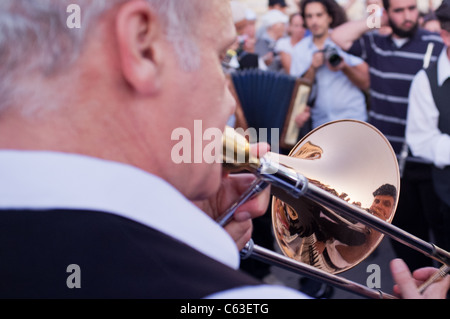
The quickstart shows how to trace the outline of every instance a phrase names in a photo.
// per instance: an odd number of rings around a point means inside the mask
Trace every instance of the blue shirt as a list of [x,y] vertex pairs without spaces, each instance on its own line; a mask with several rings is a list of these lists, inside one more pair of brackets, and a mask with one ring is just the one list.
[[[325,64],[316,70],[315,82],[317,93],[315,103],[311,110],[311,115],[313,128],[317,127],[328,122],[343,119],[351,119],[363,121],[367,121],[367,115],[365,97],[362,91],[352,83],[342,71],[333,72]],[[313,54],[319,50],[313,42],[313,36],[303,38],[295,47],[291,66],[291,75],[301,77],[310,67],[312,62]],[[326,39],[325,45],[336,48],[339,54],[349,66],[354,66],[363,63],[363,60],[347,53],[338,48],[330,39]]]
[[414,35],[398,48],[391,36],[384,36],[374,32],[369,32],[354,42],[348,52],[361,57],[369,64],[371,86],[370,91],[370,103],[369,122],[380,130],[390,142],[396,153],[400,155],[405,139],[405,131],[408,106],[408,97],[411,84],[414,77],[423,67],[429,45],[432,44],[433,50],[431,51],[430,62],[434,62],[444,46],[440,36],[419,28]]

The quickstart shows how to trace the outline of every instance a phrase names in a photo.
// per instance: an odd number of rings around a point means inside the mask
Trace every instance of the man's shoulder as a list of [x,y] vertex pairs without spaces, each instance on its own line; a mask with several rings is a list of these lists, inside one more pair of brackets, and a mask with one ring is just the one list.
[[[8,260],[8,263],[0,263],[0,277],[2,281],[0,288],[0,298],[201,298],[217,292],[243,286],[258,286],[259,282],[205,255],[191,246],[157,230],[128,219],[107,212],[59,209],[55,210],[24,211],[18,210],[3,210],[1,216],[1,224],[6,226],[0,234],[0,260]],[[71,264],[80,266],[82,289],[69,289],[66,285],[67,274],[66,269]],[[180,275],[180,265],[182,265],[182,279]],[[27,258],[27,264],[22,261]],[[6,278],[3,274],[9,274]]]
[[417,30],[416,37],[417,39],[424,42],[433,42],[444,45],[441,37],[438,33],[432,32],[429,31],[425,29],[420,28]]
[[351,53],[358,48],[364,48],[365,51],[376,51],[380,49],[385,50],[389,49],[392,45],[392,40],[390,36],[391,35],[381,34],[376,30],[372,30],[365,33],[359,38],[354,41],[352,46],[353,50],[351,49],[348,51]]
[[361,38],[362,38],[368,41],[374,41],[378,43],[383,42],[388,42],[390,39],[390,34],[384,34],[377,31],[379,30],[372,30],[363,34]]
[[414,48],[420,52],[423,52],[432,48],[432,53],[433,59],[438,56],[444,47],[443,41],[439,34],[431,32],[425,29],[419,28],[414,38],[414,42],[412,48]]

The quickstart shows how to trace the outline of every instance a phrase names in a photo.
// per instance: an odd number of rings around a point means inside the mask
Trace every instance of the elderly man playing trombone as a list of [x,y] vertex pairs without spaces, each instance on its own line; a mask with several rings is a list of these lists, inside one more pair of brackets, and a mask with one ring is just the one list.
[[[301,293],[282,287],[265,286],[238,271],[239,259],[238,248],[251,237],[251,218],[263,214],[269,195],[267,191],[241,207],[226,232],[214,222],[215,218],[230,205],[253,180],[247,176],[233,178],[223,175],[220,163],[175,163],[170,157],[176,141],[172,139],[173,130],[182,127],[194,133],[194,122],[201,119],[204,128],[223,128],[234,109],[234,101],[221,68],[221,60],[236,37],[227,0],[173,0],[77,0],[83,14],[81,28],[69,28],[67,24],[67,7],[72,1],[50,0],[7,0],[0,3],[0,174],[0,298],[259,298],[305,298]],[[416,291],[409,273],[394,263],[402,287],[408,287],[408,294]],[[200,211],[191,201],[203,201]],[[442,291],[448,289],[441,284],[432,285]],[[429,297],[437,298],[439,293],[433,292]]]

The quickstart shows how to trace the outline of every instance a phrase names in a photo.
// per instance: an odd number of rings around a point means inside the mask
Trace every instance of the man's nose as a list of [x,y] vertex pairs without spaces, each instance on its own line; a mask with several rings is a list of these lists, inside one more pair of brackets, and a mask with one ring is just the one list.
[[404,20],[407,21],[412,21],[412,17],[413,15],[411,10],[408,9],[404,11]]

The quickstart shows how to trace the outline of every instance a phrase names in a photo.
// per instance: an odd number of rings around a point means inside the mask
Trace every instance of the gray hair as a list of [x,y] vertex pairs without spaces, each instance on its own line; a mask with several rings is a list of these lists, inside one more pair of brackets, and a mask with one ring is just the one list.
[[[25,74],[39,74],[43,76],[48,76],[67,69],[77,61],[88,33],[95,25],[97,18],[103,13],[117,5],[129,0],[0,0],[0,113],[23,91],[23,84],[17,80],[26,78]],[[196,29],[194,24],[202,8],[197,1],[175,0],[147,0],[161,19],[167,38],[173,45],[181,66],[187,71],[196,69],[199,64],[197,57],[198,49],[193,38]],[[82,26],[78,29],[72,29],[67,26],[67,20],[69,16],[67,9],[70,4],[78,4],[81,9]]]

